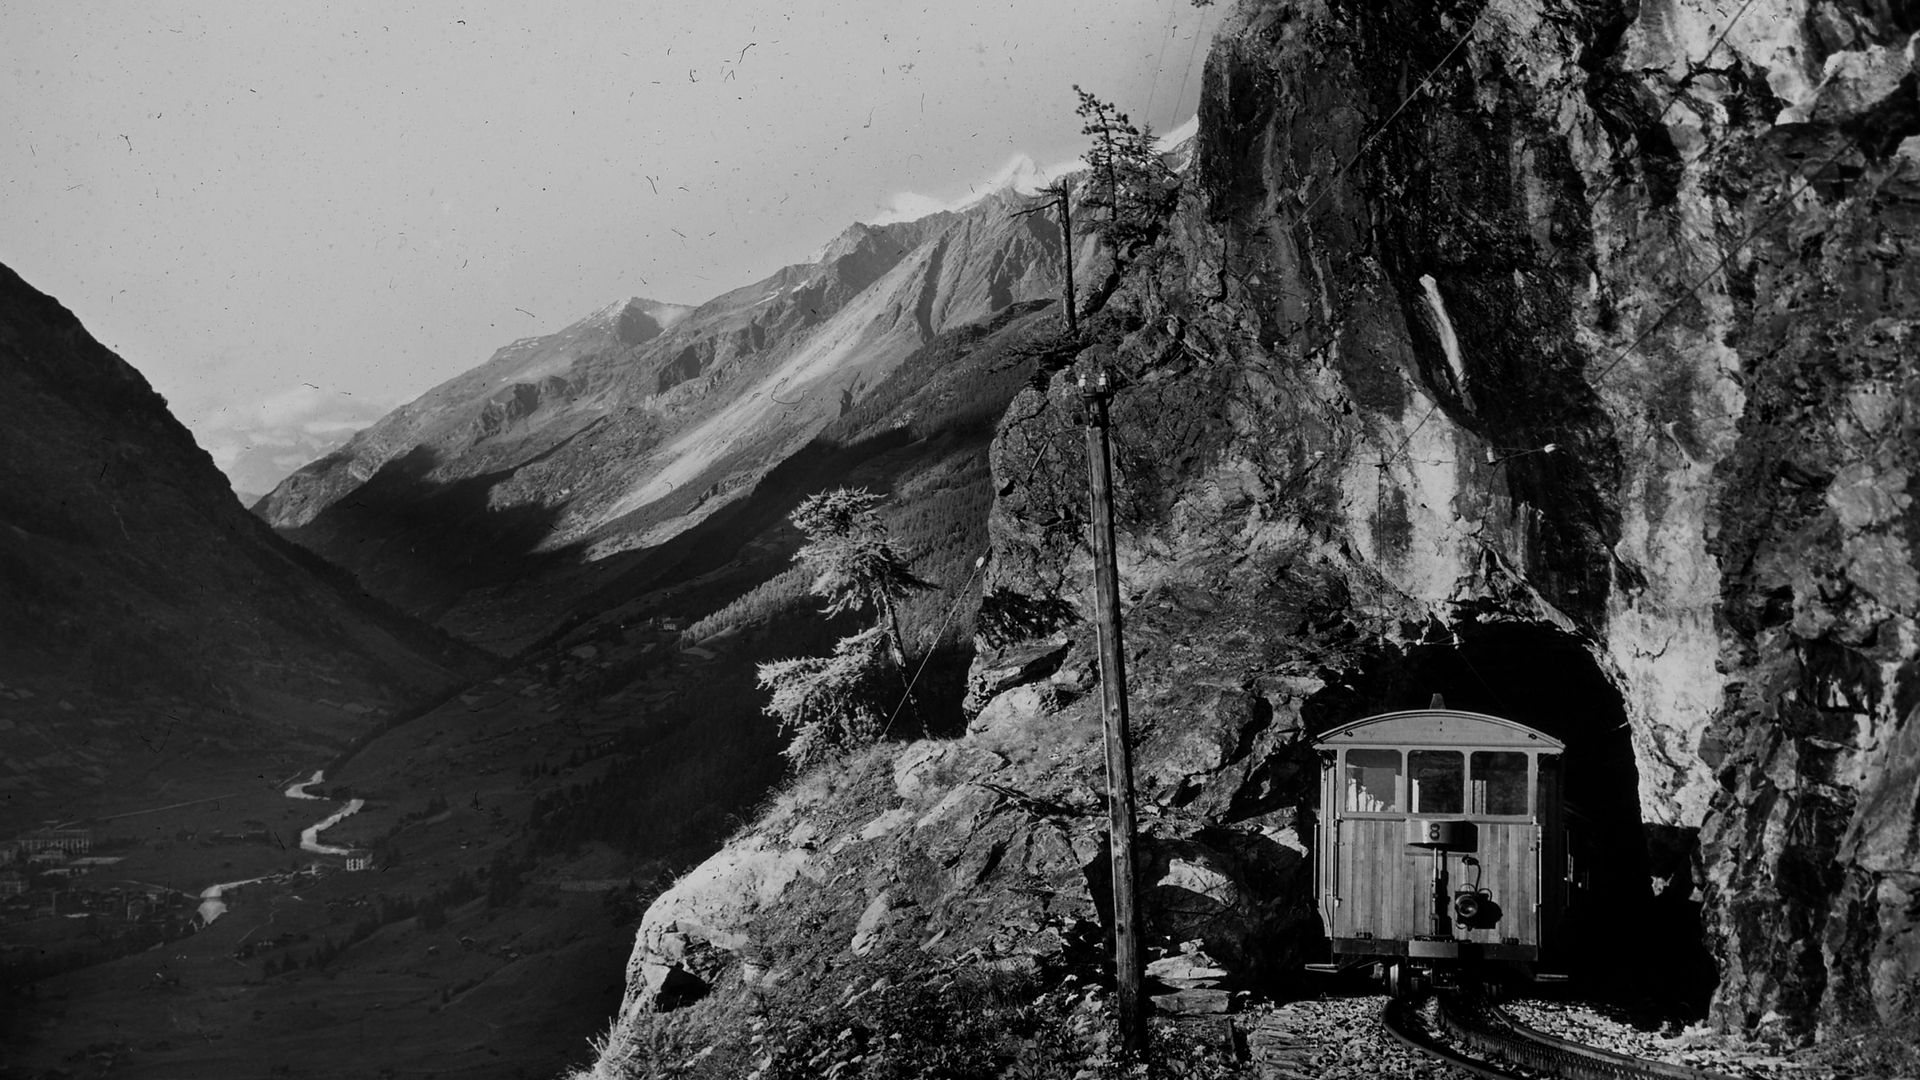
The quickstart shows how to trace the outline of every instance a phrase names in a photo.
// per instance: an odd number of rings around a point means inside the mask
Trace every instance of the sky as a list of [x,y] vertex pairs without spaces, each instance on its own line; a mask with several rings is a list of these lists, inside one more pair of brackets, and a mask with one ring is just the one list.
[[0,2],[0,260],[74,311],[91,332],[142,371],[224,469],[250,447],[278,451],[287,468],[520,337],[551,332],[628,295],[693,304],[808,258],[852,222],[917,216],[963,199],[1029,160],[1069,162],[1084,148],[1072,87],[1077,82],[1163,132],[1192,117],[1218,7],[1194,9],[1187,0],[844,0],[780,5],[751,0],[384,3]]

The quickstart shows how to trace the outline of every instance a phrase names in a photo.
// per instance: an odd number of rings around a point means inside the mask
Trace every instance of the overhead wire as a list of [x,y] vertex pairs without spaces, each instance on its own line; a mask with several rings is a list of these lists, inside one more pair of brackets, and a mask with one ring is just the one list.
[[1657,319],[1642,331],[1590,380],[1590,385],[1596,385],[1603,380],[1642,342],[1669,319],[1686,299],[1692,296],[1727,265],[1749,242],[1793,204],[1795,200],[1813,184],[1824,170],[1838,160],[1852,146],[1851,142],[1843,141],[1834,153],[1822,162],[1803,179],[1799,187],[1783,198],[1779,204],[1725,253],[1708,272],[1683,291],[1681,298],[1667,307]]
[[1411,102],[1421,95],[1441,70],[1449,64],[1478,28],[1487,12],[1494,6],[1490,3],[1482,6],[1470,25],[1439,62],[1432,67],[1421,81],[1363,141],[1359,148],[1322,185],[1320,191],[1300,213],[1298,220],[1304,222],[1309,218],[1313,210],[1333,188],[1333,184],[1361,158],[1371,146],[1392,124]]
[[1153,78],[1142,119],[1150,123],[1152,104],[1157,91],[1157,85],[1164,66],[1164,60],[1167,44],[1172,38],[1176,29],[1175,20],[1175,6],[1179,0],[1169,0],[1166,26],[1162,38],[1159,55],[1156,60]]
[[[1597,373],[1590,381],[1590,385],[1596,385],[1606,378],[1626,357],[1664,323],[1690,297],[1725,266],[1756,235],[1809,186],[1821,170],[1838,158],[1845,149],[1845,145],[1826,161],[1770,214],[1745,235],[1738,244],[1729,249],[1708,273],[1696,281]],[[1697,62],[1705,64],[1728,38],[1733,28],[1753,5],[1754,0],[1745,0],[1713,40]],[[1652,123],[1658,124],[1663,120],[1684,91],[1684,81],[1677,83]],[[1625,181],[1620,177],[1589,198],[1596,203]]]
[[1500,707],[1510,716],[1515,711],[1493,685],[1478,670],[1468,657],[1466,648],[1456,631],[1453,638],[1453,645],[1461,660],[1473,675],[1489,693]]
[[[1711,269],[1694,281],[1628,344],[1621,349],[1587,381],[1590,387],[1597,387],[1647,339],[1661,327],[1690,299],[1696,298],[1698,291],[1716,275],[1758,235],[1793,205],[1796,199],[1815,183],[1823,172],[1851,148],[1851,142],[1843,142],[1836,150],[1806,175],[1797,187],[1781,200],[1779,204],[1750,229],[1719,258]],[[1379,465],[1383,469],[1403,456],[1406,448],[1440,406],[1437,400],[1427,411],[1419,423]]]
[[1201,36],[1201,27],[1196,26],[1193,35],[1193,43],[1190,47],[1189,56],[1184,68],[1181,86],[1176,99],[1176,111],[1184,100],[1185,90],[1190,77],[1195,56],[1197,52],[1198,42]]
[[[1492,5],[1483,6],[1466,29],[1437,63],[1430,68],[1422,79],[1366,137],[1356,151],[1339,166],[1302,210],[1296,220],[1306,222],[1317,207],[1333,189],[1334,183],[1357,163],[1414,100],[1424,93],[1436,77],[1456,56],[1478,29]],[[1777,209],[1752,230],[1717,263],[1713,270],[1696,282],[1658,318],[1602,369],[1591,382],[1596,384],[1608,374],[1635,348],[1663,324],[1683,302],[1722,269],[1743,246],[1779,213]],[[1383,468],[1403,455],[1406,448],[1441,405],[1436,400],[1395,450],[1379,464]],[[1755,1],[1745,0],[1716,37],[1702,58],[1702,62],[1711,57]],[[1662,120],[1676,102],[1683,88],[1677,85],[1654,122]],[[1813,181],[1811,177],[1785,201],[1788,205]]]
[[[1847,150],[1845,144],[1811,173],[1783,202],[1751,229],[1717,261],[1712,269],[1695,281],[1591,379],[1588,385],[1596,385],[1609,376],[1633,351],[1664,324],[1689,299],[1728,264],[1759,232],[1768,226],[1812,184],[1821,172]],[[1342,175],[1349,171],[1410,105],[1454,59],[1479,28],[1492,4],[1484,5],[1442,58],[1428,70],[1422,79],[1364,139],[1359,147],[1325,180],[1295,220],[1305,223]],[[1383,469],[1400,458],[1442,403],[1435,401],[1397,447],[1378,464]],[[1711,58],[1755,1],[1745,0],[1700,58],[1702,63]],[[1662,122],[1684,90],[1684,84],[1677,84],[1653,122]],[[1196,32],[1178,96],[1183,100],[1199,36]],[[1612,190],[1611,185],[1593,197],[1600,198]],[[1164,41],[1160,55],[1164,60]]]
[[[1733,27],[1753,4],[1754,0],[1746,0],[1696,63],[1706,63],[1725,41]],[[1680,79],[1675,85],[1662,109],[1654,118],[1652,124],[1660,124],[1684,91],[1685,81]],[[1590,201],[1595,202],[1609,194],[1626,180],[1623,174],[1615,178],[1597,193],[1590,197]],[[1632,138],[1629,150],[1638,149],[1638,136]]]
[[[1492,4],[1485,4],[1466,29],[1437,63],[1430,68],[1422,79],[1364,139],[1358,149],[1321,185],[1320,190],[1301,211],[1296,220],[1304,223],[1332,188],[1334,183],[1352,167],[1405,110],[1407,106],[1424,92],[1441,70],[1447,66],[1476,32]],[[1395,451],[1380,463],[1381,469],[1398,458],[1439,407],[1437,400]],[[1193,51],[1197,51],[1198,33],[1196,29],[1194,50],[1190,50],[1188,70],[1190,76]],[[1183,75],[1181,97],[1183,101],[1186,79]]]
[[1431,417],[1440,407],[1440,403],[1436,400],[1427,410],[1418,424],[1407,435],[1392,453],[1382,458],[1377,467],[1383,470],[1404,455],[1406,449],[1413,439],[1424,427]]

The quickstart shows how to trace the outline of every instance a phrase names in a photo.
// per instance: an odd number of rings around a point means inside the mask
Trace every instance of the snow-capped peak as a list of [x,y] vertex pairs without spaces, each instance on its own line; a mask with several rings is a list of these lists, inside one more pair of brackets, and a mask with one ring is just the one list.
[[904,192],[893,195],[872,222],[877,225],[916,220],[945,211],[963,211],[1001,193],[1031,194],[1055,178],[1082,168],[1082,163],[1077,160],[1042,166],[1024,152],[1010,159],[986,179],[969,184],[969,189],[964,195],[948,200],[913,192]]
[[[1077,159],[1046,165],[1039,164],[1028,154],[1018,153],[987,178],[970,184],[966,194],[950,200],[913,192],[901,192],[890,197],[871,223],[878,225],[917,220],[943,211],[962,211],[996,195],[1007,192],[1029,196],[1057,178],[1086,168],[1084,162]],[[1197,132],[1197,115],[1155,139],[1162,154],[1180,150]]]
[[[1018,194],[1028,195],[1036,192],[1057,175],[1058,171],[1044,168],[1034,161],[1031,156],[1023,153],[1015,156],[985,185],[988,194],[1009,190]],[[1077,161],[1068,165],[1078,165]]]

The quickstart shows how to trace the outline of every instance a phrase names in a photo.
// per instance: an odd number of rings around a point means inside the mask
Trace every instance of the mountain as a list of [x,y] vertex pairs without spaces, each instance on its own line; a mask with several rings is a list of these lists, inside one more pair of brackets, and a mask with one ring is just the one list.
[[68,310],[0,266],[0,392],[12,414],[0,435],[0,744],[8,765],[0,778],[0,830],[48,813],[75,816],[166,793],[180,799],[258,772],[254,751],[279,755],[300,747],[330,754],[379,719],[484,671],[479,655],[363,593],[350,578],[274,534],[236,502],[227,481],[137,371],[93,339]]
[[[786,516],[806,494],[849,483],[888,493],[883,511],[920,577],[938,585],[901,603],[903,626],[923,658],[911,700],[903,699],[895,731],[956,731],[993,483],[987,458],[997,419],[1043,363],[1060,321],[1052,305],[1032,301],[942,333],[901,361],[850,409],[730,503],[653,550],[557,631],[484,679],[358,740],[346,751],[272,753],[277,780],[325,764],[325,785],[307,793],[359,800],[359,809],[322,839],[380,852],[375,873],[343,873],[342,860],[233,839],[237,821],[292,837],[342,805],[255,782],[228,798],[96,823],[93,842],[127,861],[64,885],[99,892],[127,877],[182,882],[193,895],[210,882],[266,879],[230,892],[219,922],[168,943],[163,986],[145,948],[108,951],[58,916],[0,926],[0,946],[35,942],[34,994],[17,993],[22,964],[0,964],[0,1036],[23,1075],[50,1074],[83,1053],[143,1075],[218,1076],[238,1062],[330,1069],[338,1061],[337,1027],[311,1018],[351,1016],[357,1030],[353,1070],[486,1078],[561,1074],[620,1004],[625,957],[640,910],[674,878],[710,854],[782,778],[779,734],[762,713],[755,663],[826,648],[843,626],[823,618],[791,560],[801,538]],[[284,879],[289,862],[321,872]]]
[[1059,231],[1045,215],[1014,216],[1019,197],[1003,193],[960,212],[882,226],[854,225],[814,258],[690,309],[640,300],[609,306],[553,335],[514,342],[476,369],[436,387],[285,480],[256,510],[287,536],[359,574],[374,591],[469,638],[507,649],[521,647],[595,590],[624,562],[583,573],[581,565],[658,546],[727,506],[856,403],[902,360],[946,329],[978,321],[1021,301],[1051,297],[1059,287]]
[[[1587,981],[1728,1033],[1790,1044],[1870,1030],[1912,1044],[1920,826],[1920,570],[1916,570],[1920,296],[1920,131],[1909,12],[1820,1],[1804,20],[1700,16],[1672,0],[1617,6],[1494,0],[1474,8],[1246,0],[1224,24],[1207,63],[1194,161],[1179,208],[1088,323],[1073,366],[1112,371],[1117,516],[1150,954],[1252,990],[1288,977],[1319,941],[1307,846],[1321,770],[1311,742],[1342,721],[1430,700],[1511,717],[1567,740],[1568,785],[1598,842],[1588,873],[1608,916],[1591,937]],[[883,743],[796,780],[713,856],[652,903],[635,935],[625,1002],[592,1075],[638,1076],[663,1059],[690,1076],[916,1073],[941,1068],[1063,1076],[1107,1055],[1102,947],[1109,929],[1102,745],[1085,523],[1084,408],[1070,371],[1050,362],[999,420],[970,729],[962,738]]]
[[[923,660],[895,718],[897,732],[956,730],[992,486],[987,457],[996,419],[1048,358],[1060,322],[1049,301],[1008,299],[1021,278],[969,270],[969,238],[1008,219],[1000,214],[970,225],[963,215],[844,233],[815,260],[772,281],[793,301],[766,300],[767,284],[693,311],[638,299],[612,305],[553,337],[521,342],[358,437],[345,451],[391,456],[355,487],[352,468],[308,472],[318,509],[301,537],[378,506],[360,521],[400,531],[354,535],[360,572],[377,586],[406,588],[408,574],[443,575],[421,591],[446,620],[516,650],[484,679],[343,735],[285,732],[219,757],[256,770],[235,789],[129,786],[127,814],[93,821],[94,842],[124,861],[68,881],[64,899],[40,882],[27,921],[0,926],[0,946],[33,943],[32,960],[0,966],[1,1032],[26,1069],[54,1070],[80,1052],[168,1075],[213,1075],[232,1062],[314,1062],[338,1051],[307,1018],[351,1014],[365,1038],[354,1067],[480,1077],[550,1074],[577,1057],[620,1000],[622,964],[634,917],[675,875],[705,858],[781,778],[779,742],[753,681],[756,662],[826,648],[842,626],[822,618],[791,561],[801,538],[786,517],[806,494],[849,483],[884,492],[895,537],[935,589],[901,604],[902,621]],[[749,387],[753,327],[797,354],[835,333],[809,355],[860,382],[770,447],[763,469],[661,531],[664,539],[590,560],[576,543],[538,550],[554,519],[513,506],[495,513],[499,481],[569,454],[568,424],[591,423],[594,395],[618,402],[625,380],[642,379],[645,405],[710,416],[733,402],[703,397],[702,379]],[[229,880],[225,915],[208,927],[170,923],[164,990],[153,994],[143,924],[104,919],[100,939],[76,935],[51,905],[90,902],[120,877],[181,883],[180,897]],[[884,283],[925,285],[899,327],[837,327],[833,316]],[[292,836],[352,806],[323,842],[376,852],[377,873],[350,873],[337,856],[294,850]],[[437,441],[479,475],[407,488],[397,463],[425,459]],[[326,780],[297,793],[285,783],[323,765]],[[519,527],[525,546],[488,547]],[[1010,247],[1038,235],[1020,222]]]

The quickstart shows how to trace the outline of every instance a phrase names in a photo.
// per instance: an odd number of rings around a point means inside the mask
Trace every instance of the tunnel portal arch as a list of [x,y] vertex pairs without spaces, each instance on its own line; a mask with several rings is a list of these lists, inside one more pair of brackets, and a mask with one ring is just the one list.
[[1525,724],[1565,742],[1565,794],[1590,824],[1592,899],[1574,957],[1577,976],[1594,989],[1642,997],[1651,994],[1690,1017],[1704,1016],[1717,976],[1700,921],[1697,843],[1694,833],[1643,822],[1638,801],[1638,777],[1623,694],[1594,654],[1597,647],[1549,623],[1469,621],[1443,628],[1436,622],[1407,642],[1383,643],[1356,666],[1332,674],[1327,688],[1305,703],[1301,714],[1310,738],[1369,714],[1427,707],[1438,694],[1447,708],[1486,713]]

